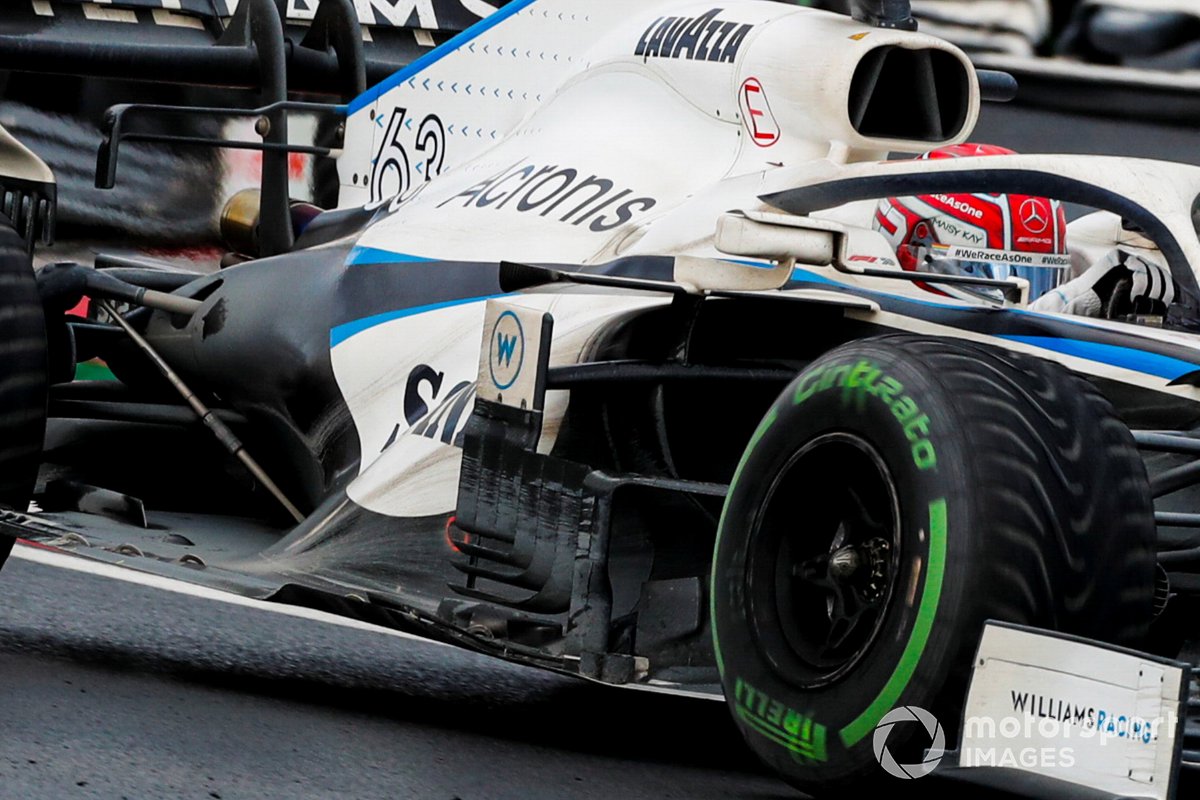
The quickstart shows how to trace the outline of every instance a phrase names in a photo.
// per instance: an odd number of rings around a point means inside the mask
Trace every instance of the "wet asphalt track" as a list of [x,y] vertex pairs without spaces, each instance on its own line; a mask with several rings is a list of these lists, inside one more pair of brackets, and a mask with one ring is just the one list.
[[761,771],[742,746],[720,703],[608,689],[480,657],[457,649],[197,598],[13,558],[0,573],[0,799],[67,798],[463,798],[791,798],[796,794]]
[[[0,800],[79,798],[463,798],[794,798],[787,786],[763,773],[742,745],[721,704],[606,689],[422,642],[204,600],[14,558],[0,573]],[[988,106],[976,138],[1030,151],[1118,152],[1200,163],[1200,136],[1188,129],[1165,130],[1132,120],[1080,123],[1077,118]]]

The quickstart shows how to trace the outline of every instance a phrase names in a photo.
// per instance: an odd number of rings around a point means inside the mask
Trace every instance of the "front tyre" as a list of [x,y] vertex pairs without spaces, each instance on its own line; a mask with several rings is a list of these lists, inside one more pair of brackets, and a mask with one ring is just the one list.
[[[951,340],[900,335],[852,343],[832,351],[804,370],[774,403],[751,440],[734,477],[720,523],[712,576],[713,629],[725,695],[750,748],[788,780],[811,794],[885,779],[873,748],[873,732],[885,714],[902,705],[928,710],[940,720],[953,747],[971,662],[985,621],[995,619],[1065,631],[1126,646],[1144,639],[1152,613],[1155,527],[1146,471],[1127,428],[1093,385],[1044,360]],[[898,764],[919,765],[930,738],[919,725],[900,725],[887,738],[887,748]]]
[[[33,492],[41,456],[46,425],[47,363],[45,318],[29,256],[24,242],[11,227],[7,219],[0,217],[0,508],[26,511]],[[0,567],[6,561],[14,540],[0,533]]]

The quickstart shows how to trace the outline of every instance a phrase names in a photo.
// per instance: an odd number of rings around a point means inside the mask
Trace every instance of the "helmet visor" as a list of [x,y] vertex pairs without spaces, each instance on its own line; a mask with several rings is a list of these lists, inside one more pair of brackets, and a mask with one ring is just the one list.
[[[1000,250],[950,245],[933,244],[926,254],[924,269],[941,274],[1000,280],[1020,277],[1030,283],[1029,298],[1031,302],[1062,284],[1068,277],[1071,264],[1070,256],[1065,254]],[[989,298],[1000,297],[999,291],[981,287],[967,291]]]

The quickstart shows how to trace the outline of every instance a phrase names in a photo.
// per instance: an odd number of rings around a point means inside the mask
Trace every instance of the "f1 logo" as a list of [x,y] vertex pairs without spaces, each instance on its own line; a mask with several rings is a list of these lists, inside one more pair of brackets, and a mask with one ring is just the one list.
[[755,145],[766,148],[774,145],[779,139],[781,134],[778,123],[772,112],[761,82],[755,78],[749,78],[743,83],[739,93],[743,121]]

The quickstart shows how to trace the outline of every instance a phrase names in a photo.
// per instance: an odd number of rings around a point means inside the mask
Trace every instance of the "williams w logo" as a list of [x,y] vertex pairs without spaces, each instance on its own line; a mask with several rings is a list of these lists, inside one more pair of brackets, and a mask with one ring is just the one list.
[[501,332],[497,332],[496,362],[497,366],[510,367],[512,360],[517,345],[518,339],[517,335],[507,335]]
[[490,374],[494,387],[501,392],[508,390],[515,384],[522,370],[525,354],[526,345],[524,332],[519,317],[512,311],[505,311],[499,315],[491,332]]

